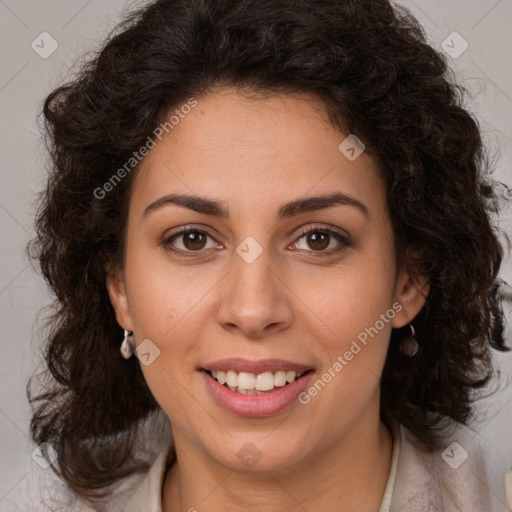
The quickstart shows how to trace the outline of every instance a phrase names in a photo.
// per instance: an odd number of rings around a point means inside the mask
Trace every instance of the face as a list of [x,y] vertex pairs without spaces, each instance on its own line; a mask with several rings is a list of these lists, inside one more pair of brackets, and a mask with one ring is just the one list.
[[338,146],[348,137],[330,125],[323,104],[311,96],[288,95],[244,96],[227,87],[200,98],[144,159],[133,182],[128,218],[125,261],[121,270],[108,278],[108,289],[120,326],[133,331],[137,345],[145,343],[140,365],[151,391],[171,422],[176,445],[185,444],[203,460],[235,470],[248,470],[246,455],[260,458],[253,471],[284,471],[305,464],[379,421],[379,383],[392,327],[401,327],[413,319],[423,303],[407,272],[395,273],[394,238],[386,203],[386,190],[375,161],[364,151],[361,155]]

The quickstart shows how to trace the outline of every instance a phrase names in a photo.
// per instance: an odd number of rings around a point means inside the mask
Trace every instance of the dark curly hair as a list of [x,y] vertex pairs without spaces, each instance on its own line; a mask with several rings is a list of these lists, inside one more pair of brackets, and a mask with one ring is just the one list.
[[52,164],[47,186],[40,199],[35,236],[28,248],[56,297],[44,352],[49,382],[36,397],[26,388],[34,410],[30,430],[35,443],[49,442],[59,454],[54,469],[76,494],[92,501],[106,495],[106,488],[148,466],[133,456],[135,436],[144,421],[159,410],[135,358],[125,362],[118,353],[123,332],[117,323],[105,286],[107,271],[122,264],[124,235],[130,191],[136,168],[100,198],[94,193],[143,146],[169,112],[192,97],[198,98],[219,85],[235,86],[240,90],[314,94],[325,103],[331,122],[343,132],[356,134],[380,165],[394,232],[397,264],[429,279],[430,293],[414,322],[421,351],[412,361],[397,350],[406,329],[393,330],[381,385],[381,415],[398,421],[412,431],[423,445],[431,449],[439,446],[444,418],[468,424],[477,390],[484,387],[495,372],[491,348],[507,351],[503,337],[503,314],[498,275],[504,251],[489,215],[498,209],[488,156],[476,121],[463,105],[465,89],[455,84],[444,56],[427,44],[423,29],[408,11],[385,0],[305,0],[299,4],[284,0],[158,0],[126,16],[101,49],[81,67],[75,79],[51,92],[44,104],[45,131]]

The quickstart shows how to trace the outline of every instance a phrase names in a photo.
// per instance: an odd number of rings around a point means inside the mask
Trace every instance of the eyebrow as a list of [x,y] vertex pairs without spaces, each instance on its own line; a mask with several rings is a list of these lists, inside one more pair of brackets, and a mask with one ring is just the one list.
[[[300,198],[284,204],[279,209],[277,215],[278,221],[304,213],[340,205],[355,207],[368,218],[369,216],[368,208],[361,202],[353,197],[337,191],[336,193]],[[146,207],[143,213],[144,217],[166,206],[173,205],[181,206],[203,214],[223,218],[229,218],[229,209],[224,206],[218,201],[202,197],[183,194],[171,194],[162,197],[153,202]]]

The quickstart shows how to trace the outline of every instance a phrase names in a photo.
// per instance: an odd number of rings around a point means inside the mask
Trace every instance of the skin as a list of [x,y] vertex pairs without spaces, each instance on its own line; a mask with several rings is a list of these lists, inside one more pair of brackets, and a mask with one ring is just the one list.
[[[380,381],[392,327],[399,328],[411,321],[422,308],[429,286],[405,270],[396,273],[393,233],[386,202],[386,191],[375,161],[366,152],[351,162],[337,148],[347,135],[332,126],[322,103],[313,96],[296,94],[246,95],[228,87],[213,89],[163,138],[143,161],[132,185],[123,267],[109,275],[107,286],[120,326],[133,332],[137,344],[148,337],[160,350],[160,355],[150,366],[140,365],[152,393],[171,421],[178,462],[167,471],[163,488],[164,512],[195,509],[201,512],[224,510],[270,512],[286,510],[330,511],[351,510],[378,512],[391,464],[392,438],[379,413]],[[280,358],[312,365],[316,373],[313,382],[350,348],[352,341],[397,302],[404,308],[307,404],[294,403],[282,413],[257,419],[240,418],[222,409],[209,393],[198,370],[207,363],[232,356],[251,359]],[[367,215],[352,205],[337,205],[277,220],[275,216],[282,203],[337,191],[349,195],[367,206]],[[172,192],[216,199],[229,209],[230,218],[221,218],[170,204],[143,215],[147,206]],[[325,229],[331,226],[350,240],[347,246],[331,235],[325,244],[298,233],[299,228]],[[247,236],[255,238],[263,252],[249,264],[235,250]],[[249,469],[236,455],[248,441],[261,452],[261,459]],[[177,228],[191,225],[210,234],[200,243],[182,236],[168,241]],[[192,254],[191,258],[180,257],[164,247],[172,246]],[[326,254],[339,246],[340,252]]]

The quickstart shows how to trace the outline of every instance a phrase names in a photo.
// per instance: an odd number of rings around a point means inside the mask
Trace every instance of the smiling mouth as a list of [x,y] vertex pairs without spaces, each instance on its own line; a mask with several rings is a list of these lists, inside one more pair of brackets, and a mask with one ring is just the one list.
[[249,395],[258,395],[271,393],[277,389],[282,388],[298,380],[313,370],[301,371],[287,371],[281,370],[273,372],[264,372],[257,374],[246,372],[236,372],[232,370],[223,371],[217,370],[205,370],[204,371],[220,384],[232,391],[237,393]]

